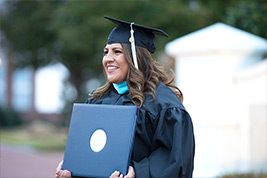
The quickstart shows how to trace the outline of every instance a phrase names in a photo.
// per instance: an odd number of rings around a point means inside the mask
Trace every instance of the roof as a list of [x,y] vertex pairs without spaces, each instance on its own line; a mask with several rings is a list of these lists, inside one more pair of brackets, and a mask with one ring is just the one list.
[[222,23],[216,23],[212,25],[179,38],[174,40],[166,45],[165,49],[166,53],[170,55],[175,56],[182,53],[202,52],[211,51],[217,51],[221,50],[228,51],[226,50],[237,51],[256,51],[267,52],[267,41],[265,39],[249,33],[233,27]]

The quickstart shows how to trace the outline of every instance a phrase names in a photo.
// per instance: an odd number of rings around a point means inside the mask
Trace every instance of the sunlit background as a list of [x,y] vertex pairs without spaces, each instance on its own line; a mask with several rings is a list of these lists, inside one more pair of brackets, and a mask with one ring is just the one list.
[[89,93],[103,84],[105,80],[102,72],[101,61],[103,50],[108,35],[114,25],[102,17],[105,15],[162,29],[169,34],[170,38],[156,37],[157,50],[154,56],[159,62],[164,63],[167,70],[171,69],[175,72],[177,85],[182,91],[184,95],[184,105],[191,116],[194,126],[196,145],[194,177],[267,177],[267,106],[266,102],[267,96],[267,32],[267,0],[221,0],[133,1],[70,1],[66,0],[56,1],[22,1],[0,0],[0,43],[0,105],[1,137],[0,177],[53,177],[58,163],[63,157],[72,106],[74,102],[84,103]]

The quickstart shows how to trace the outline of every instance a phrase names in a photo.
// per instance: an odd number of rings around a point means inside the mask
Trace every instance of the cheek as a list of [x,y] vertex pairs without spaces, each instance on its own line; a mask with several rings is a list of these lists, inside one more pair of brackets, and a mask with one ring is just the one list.
[[129,68],[128,63],[125,64],[125,68],[126,74],[128,72]]
[[126,77],[129,69],[129,66],[127,62],[124,63],[123,73],[124,77]]
[[121,63],[123,67],[124,65],[124,70],[127,70],[128,71],[129,66],[127,61],[124,56],[121,58]]
[[105,61],[103,57],[102,62],[103,68],[105,65]]
[[106,66],[106,62],[103,58],[102,62],[103,70],[106,71],[105,66]]

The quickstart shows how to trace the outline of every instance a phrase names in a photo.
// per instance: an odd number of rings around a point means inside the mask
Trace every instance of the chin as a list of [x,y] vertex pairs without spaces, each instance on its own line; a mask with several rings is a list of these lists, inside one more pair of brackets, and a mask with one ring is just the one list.
[[115,80],[109,79],[107,80],[111,83],[113,83],[118,84],[124,81]]
[[120,83],[126,80],[124,80],[124,78],[123,80],[121,76],[107,75],[107,78],[108,82],[113,83],[119,84]]
[[109,80],[110,83],[113,83],[118,84],[122,82],[112,81],[114,80]]
[[109,79],[107,80],[111,83],[117,83],[117,80],[113,79]]

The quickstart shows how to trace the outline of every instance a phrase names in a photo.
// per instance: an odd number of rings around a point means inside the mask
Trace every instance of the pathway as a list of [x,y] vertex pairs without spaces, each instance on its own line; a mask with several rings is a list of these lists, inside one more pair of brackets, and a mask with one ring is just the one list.
[[46,152],[41,152],[34,150],[30,148],[20,147],[15,147],[1,143],[0,148],[0,178],[53,178],[55,174],[55,170],[58,163],[62,160],[64,153],[60,152],[57,153],[53,152],[52,153]]

